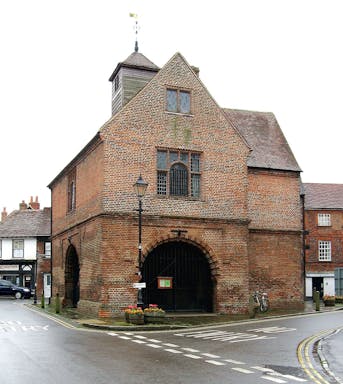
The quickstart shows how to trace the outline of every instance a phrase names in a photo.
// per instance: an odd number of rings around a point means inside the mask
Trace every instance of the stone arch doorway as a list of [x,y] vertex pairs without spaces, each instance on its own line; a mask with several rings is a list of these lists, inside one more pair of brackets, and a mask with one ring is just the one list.
[[72,307],[76,308],[78,303],[80,294],[79,279],[79,272],[80,270],[78,256],[74,246],[70,245],[67,250],[65,266],[65,305],[68,307]]
[[[142,271],[142,281],[146,282],[146,287],[143,291],[143,299],[145,305],[152,304],[157,304],[164,309],[170,311],[188,311],[213,312],[213,284],[209,262],[203,251],[195,245],[181,241],[171,241],[158,246],[147,255],[144,261]],[[171,288],[159,286],[160,277],[171,278]]]

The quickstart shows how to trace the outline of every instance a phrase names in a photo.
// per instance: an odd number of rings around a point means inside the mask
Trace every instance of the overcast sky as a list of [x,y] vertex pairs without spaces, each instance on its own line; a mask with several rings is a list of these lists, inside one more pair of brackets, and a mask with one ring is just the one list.
[[20,202],[39,195],[41,206],[50,206],[50,190],[46,187],[54,178],[90,140],[111,115],[111,85],[108,80],[118,62],[125,60],[134,50],[134,19],[129,17],[130,12],[138,13],[140,28],[138,38],[140,51],[159,67],[163,66],[176,52],[180,52],[190,64],[200,68],[200,77],[210,93],[221,107],[273,112],[277,119],[303,172],[303,182],[342,183],[342,149],[341,132],[343,128],[342,98],[343,82],[342,40],[343,36],[343,5],[341,0],[213,0],[209,1],[175,0],[167,2],[159,0],[133,0],[129,1],[103,0],[0,0],[0,39],[1,43],[0,76],[0,160],[1,172],[0,209],[6,206],[8,212],[18,208]]

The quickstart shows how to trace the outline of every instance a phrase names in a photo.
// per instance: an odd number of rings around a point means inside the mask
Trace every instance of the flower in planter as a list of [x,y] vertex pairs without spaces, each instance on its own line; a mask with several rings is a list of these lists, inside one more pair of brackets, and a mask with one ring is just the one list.
[[163,323],[165,319],[165,311],[161,308],[160,308],[155,304],[150,304],[149,307],[145,308],[144,311],[145,322],[148,323]]
[[143,312],[141,308],[136,306],[128,306],[125,310],[125,314],[130,315],[143,315]]
[[157,307],[159,306],[155,304],[149,304],[149,307],[145,308],[144,310],[144,314],[147,315],[165,315],[165,311],[161,308]]
[[140,307],[134,306],[129,306],[124,310],[125,316],[125,318],[126,322],[136,324],[144,324],[144,315],[143,311]]

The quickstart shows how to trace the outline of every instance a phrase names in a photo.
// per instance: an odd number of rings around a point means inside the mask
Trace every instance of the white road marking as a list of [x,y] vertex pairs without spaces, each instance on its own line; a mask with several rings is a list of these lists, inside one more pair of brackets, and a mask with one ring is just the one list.
[[205,360],[205,362],[215,365],[220,366],[225,365],[225,363],[213,360]]
[[272,369],[258,366],[252,366],[251,368],[261,371],[265,373],[269,373],[272,375],[289,379],[296,381],[302,382],[306,382],[307,380],[293,376],[294,375],[284,375]]
[[220,358],[220,356],[212,354],[206,353],[202,353],[202,355],[207,357],[214,358]]
[[202,357],[197,355],[189,354],[184,354],[184,356],[194,359],[202,359]]
[[164,349],[165,351],[170,352],[176,354],[181,354],[182,352],[178,350],[172,349]]
[[148,346],[154,348],[163,348],[159,345],[155,344],[145,344]]
[[[136,335],[130,332],[124,332],[123,334],[127,336],[122,336],[114,332],[108,332],[107,334],[111,336],[116,336],[119,338],[126,340],[130,340],[138,344],[144,344],[152,348],[159,349],[163,346],[174,347],[164,349],[164,351],[176,354],[182,354],[183,351],[189,352],[200,353],[200,351],[192,348],[181,348],[178,345],[170,343],[163,343],[159,340],[155,339],[148,339],[146,336]],[[272,369],[260,366],[252,366],[251,368],[266,374],[260,378],[262,378],[276,383],[283,384],[288,382],[277,377],[285,378],[300,382],[306,382],[307,380],[290,375],[282,375],[281,373],[277,372]],[[223,361],[211,360],[203,360],[207,363],[218,366],[223,366],[229,363],[239,365],[244,365],[247,363],[231,359],[223,359]],[[185,356],[194,359],[202,359],[204,356],[212,358],[221,358],[220,356],[208,353],[201,353],[202,356],[190,354],[183,354]],[[232,367],[231,369],[241,373],[248,374],[257,373],[247,369],[236,367]],[[36,328],[40,327],[45,330],[47,330],[48,326],[21,326],[22,330],[37,330]],[[281,329],[274,329],[268,328],[261,331],[268,331],[265,333],[280,332],[284,332],[287,330]],[[189,333],[188,337],[192,337],[195,333]],[[135,340],[128,336],[132,336],[139,340]],[[177,336],[182,336],[187,334],[177,334]],[[13,325],[8,324],[7,327],[13,327]],[[198,338],[200,332],[196,332]],[[180,348],[181,351],[172,348]],[[162,345],[158,345],[158,343],[162,343]],[[207,338],[209,335],[207,332]]]
[[267,380],[282,384],[282,383],[286,383],[288,382],[283,380],[270,376],[263,376],[260,378]]
[[253,366],[250,368],[264,372],[274,373],[276,372],[272,369],[258,366]]
[[237,371],[241,373],[250,374],[255,373],[252,371],[247,369],[236,367],[234,367],[230,369]]
[[224,361],[234,364],[240,365],[244,365],[247,364],[243,362],[230,359],[224,359]]
[[180,348],[183,350],[189,352],[197,353],[201,351],[191,348]]
[[292,328],[280,327],[273,326],[275,327],[269,327],[253,329],[249,329],[248,332],[250,331],[253,332],[272,333],[281,333],[293,331],[296,331],[296,328]]

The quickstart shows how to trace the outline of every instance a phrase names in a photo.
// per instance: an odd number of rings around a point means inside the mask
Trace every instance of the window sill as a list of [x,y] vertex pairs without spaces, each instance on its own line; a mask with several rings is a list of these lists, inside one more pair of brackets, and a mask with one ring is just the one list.
[[171,111],[166,111],[164,112],[168,115],[174,115],[188,117],[194,117],[194,115],[190,113],[173,112]]
[[163,195],[157,194],[156,197],[160,199],[167,199],[180,201],[197,201],[199,202],[204,201],[199,198],[186,196],[179,196]]

